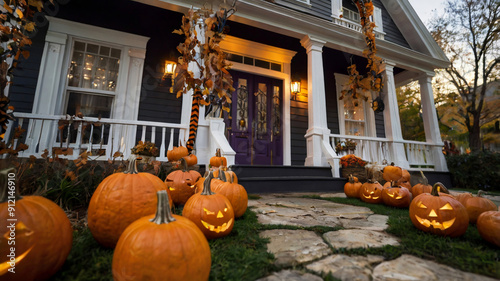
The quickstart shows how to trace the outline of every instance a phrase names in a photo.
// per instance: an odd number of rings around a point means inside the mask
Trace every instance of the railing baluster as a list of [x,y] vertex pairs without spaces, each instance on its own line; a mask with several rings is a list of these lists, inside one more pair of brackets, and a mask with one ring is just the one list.
[[76,144],[76,155],[80,155],[82,141],[82,137],[83,121],[77,121],[79,122],[77,131]]
[[146,125],[143,125],[142,128],[142,133],[141,140],[144,144],[145,141],[146,131]]
[[156,127],[154,126],[152,127],[151,128],[152,131],[151,136],[151,143],[155,143],[156,141]]
[[169,141],[168,150],[172,150],[173,148],[174,133],[174,129],[172,127],[170,134],[170,139]]
[[106,158],[111,160],[114,154],[113,149],[113,124],[109,124],[109,132],[108,141],[106,147]]
[[165,154],[165,143],[166,133],[166,129],[164,126],[162,129],[162,139],[160,147],[160,156],[158,160],[161,161],[163,161],[166,155]]
[[88,142],[88,147],[87,151],[90,155],[92,151],[93,134],[94,126],[94,124],[93,123],[90,123],[91,128],[90,133],[89,139]]

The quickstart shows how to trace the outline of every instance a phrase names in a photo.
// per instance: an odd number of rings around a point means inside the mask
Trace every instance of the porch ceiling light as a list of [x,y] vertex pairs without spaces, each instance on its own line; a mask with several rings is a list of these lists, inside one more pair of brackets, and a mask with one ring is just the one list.
[[291,83],[291,92],[295,94],[300,93],[301,89],[301,85],[299,81],[295,81]]

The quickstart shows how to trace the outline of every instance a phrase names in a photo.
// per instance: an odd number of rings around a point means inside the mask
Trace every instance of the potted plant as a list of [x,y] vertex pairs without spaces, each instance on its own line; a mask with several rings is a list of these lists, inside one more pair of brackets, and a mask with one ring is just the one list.
[[340,158],[340,163],[342,167],[341,172],[342,177],[347,178],[351,175],[354,176],[358,178],[360,182],[365,182],[367,179],[367,175],[365,167],[367,163],[367,162],[356,156],[352,154],[348,154]]
[[159,156],[159,150],[155,145],[154,143],[147,141],[145,142],[139,141],[136,146],[134,146],[131,150],[132,154],[134,154],[138,159],[139,157],[146,163],[150,163],[155,160],[156,157]]

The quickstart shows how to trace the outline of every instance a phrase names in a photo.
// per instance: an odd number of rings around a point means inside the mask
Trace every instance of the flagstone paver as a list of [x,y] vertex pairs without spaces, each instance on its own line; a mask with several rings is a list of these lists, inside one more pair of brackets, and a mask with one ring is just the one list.
[[329,272],[334,277],[341,280],[365,281],[371,280],[371,276],[373,269],[373,265],[384,261],[384,257],[371,255],[366,256],[349,256],[341,254],[336,255],[332,255],[307,265],[306,268],[319,274],[326,276]]
[[384,232],[374,231],[359,229],[344,229],[346,230],[333,231],[325,233],[323,236],[330,245],[335,248],[344,248],[348,249],[359,248],[378,247],[382,247],[388,245],[399,246],[399,239],[395,237]]
[[283,271],[276,272],[271,275],[264,278],[259,279],[256,281],[320,281],[324,280],[320,277],[309,273],[305,273],[294,270],[281,270]]
[[[386,261],[380,256],[350,256],[339,254],[333,254],[330,247],[335,248],[381,247],[385,245],[399,245],[399,239],[386,233],[388,217],[375,214],[368,208],[335,203],[322,200],[301,197],[312,193],[288,193],[283,194],[266,194],[257,199],[249,200],[249,205],[257,214],[259,222],[264,224],[288,225],[301,227],[314,226],[327,226],[334,227],[339,226],[345,229],[327,232],[321,237],[314,232],[301,229],[296,230],[282,229],[266,230],[261,232],[259,236],[269,238],[268,251],[274,254],[276,265],[286,269],[276,272],[258,281],[275,281],[288,280],[295,281],[309,280],[313,281],[320,280],[330,272],[332,276],[340,280],[375,280],[380,281],[433,280],[466,280],[483,281],[498,280],[480,275],[460,271],[433,261],[424,260],[410,255],[405,255],[390,261]],[[343,193],[320,194],[320,197],[346,197]],[[299,265],[304,266],[310,273],[288,269],[295,268]]]
[[498,280],[484,276],[461,271],[450,267],[409,255],[402,255],[402,256],[394,260],[384,262],[375,267],[372,276],[374,281],[412,280],[433,281],[455,281],[459,280],[464,281],[489,281]]
[[332,253],[328,245],[324,242],[322,238],[312,231],[302,230],[293,230],[278,229],[274,230],[268,230],[260,232],[260,237],[269,238],[268,251],[275,255],[275,264],[278,266],[282,266],[286,267],[293,266],[318,259]]

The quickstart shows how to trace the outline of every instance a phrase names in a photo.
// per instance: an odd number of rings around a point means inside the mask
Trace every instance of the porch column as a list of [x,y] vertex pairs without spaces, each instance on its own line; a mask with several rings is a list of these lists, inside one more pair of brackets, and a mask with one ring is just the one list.
[[436,171],[448,171],[446,160],[442,152],[443,143],[441,138],[438,120],[434,101],[432,85],[432,78],[435,74],[433,73],[424,73],[419,79],[421,97],[421,101],[426,142],[434,145],[431,150],[431,153],[434,157],[434,167]]
[[327,166],[327,162],[322,153],[322,143],[324,134],[329,134],[326,119],[326,103],[324,81],[322,52],[323,45],[327,42],[306,36],[301,41],[302,46],[306,49],[308,60],[308,129],[305,136],[307,144],[307,156],[305,162],[305,166]]
[[394,162],[394,164],[408,170],[409,167],[409,163],[406,157],[402,134],[396,90],[395,85],[394,75],[393,71],[395,64],[387,61],[386,63],[385,76],[386,82],[384,88],[384,94],[383,101],[385,105],[384,114],[385,133],[390,142],[388,149],[391,156],[390,161]]

